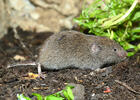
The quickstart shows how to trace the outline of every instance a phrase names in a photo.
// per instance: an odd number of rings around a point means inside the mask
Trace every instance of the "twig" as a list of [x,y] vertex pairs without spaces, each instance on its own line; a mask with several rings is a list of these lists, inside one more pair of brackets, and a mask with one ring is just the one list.
[[30,54],[33,58],[33,54],[31,52],[24,43],[18,34],[17,30],[15,29],[17,28],[13,28],[14,33],[14,37],[19,40],[20,43],[23,49],[30,53]]
[[118,80],[115,80],[116,83],[118,83],[126,88],[132,92],[133,92],[140,95],[140,93],[136,91],[125,83]]
[[7,52],[6,54],[5,52],[1,47],[0,50],[3,54],[3,55],[7,56]]

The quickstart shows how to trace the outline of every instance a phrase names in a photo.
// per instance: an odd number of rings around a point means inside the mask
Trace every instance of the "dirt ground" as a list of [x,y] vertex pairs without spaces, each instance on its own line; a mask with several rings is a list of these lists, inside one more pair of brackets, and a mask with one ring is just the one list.
[[[9,33],[3,37],[0,41],[0,100],[16,100],[16,95],[22,93],[26,95],[27,96],[32,97],[31,93],[38,93],[44,95],[48,95],[56,92],[62,89],[66,86],[66,83],[70,83],[81,84],[85,87],[85,100],[140,100],[140,52],[135,55],[135,56],[128,58],[124,61],[112,66],[112,70],[108,73],[104,72],[95,72],[90,70],[70,69],[66,69],[55,71],[43,70],[43,72],[48,76],[44,79],[24,79],[28,72],[37,73],[37,69],[35,65],[35,67],[30,66],[22,67],[7,68],[7,65],[13,63],[18,62],[20,62],[15,60],[14,56],[19,55],[25,58],[26,61],[34,61],[38,58],[37,57],[39,50],[39,48],[45,39],[53,33],[48,32],[46,33],[40,33],[24,32],[21,30],[18,31],[20,37],[29,50],[23,48],[19,40],[15,38],[13,32],[9,28]],[[104,91],[107,86],[111,89],[111,93],[104,93]],[[119,80],[119,82],[117,81],[115,80]],[[95,94],[95,96],[92,95]]]

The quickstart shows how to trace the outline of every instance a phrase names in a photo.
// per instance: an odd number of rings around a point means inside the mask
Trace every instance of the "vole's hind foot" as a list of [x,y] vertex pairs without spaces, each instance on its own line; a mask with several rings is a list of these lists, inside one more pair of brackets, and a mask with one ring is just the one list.
[[40,63],[32,62],[24,63],[26,62],[22,63],[18,63],[12,64],[7,65],[7,68],[10,68],[20,66],[29,66],[27,65],[33,66],[37,65],[38,73],[38,77],[41,78],[45,79],[46,75],[42,73],[41,68],[41,64]]
[[46,75],[42,73],[40,75],[39,73],[39,78],[45,79],[46,77]]
[[42,73],[41,68],[41,64],[39,63],[37,63],[37,66],[39,78],[41,78],[45,79],[46,75]]

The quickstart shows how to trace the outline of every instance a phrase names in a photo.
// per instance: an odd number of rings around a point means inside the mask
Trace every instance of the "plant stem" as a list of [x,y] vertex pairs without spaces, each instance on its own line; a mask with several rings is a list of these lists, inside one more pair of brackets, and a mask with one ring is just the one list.
[[132,11],[135,7],[138,2],[138,0],[135,0],[130,8],[122,17],[111,24],[112,25],[116,24],[124,20]]

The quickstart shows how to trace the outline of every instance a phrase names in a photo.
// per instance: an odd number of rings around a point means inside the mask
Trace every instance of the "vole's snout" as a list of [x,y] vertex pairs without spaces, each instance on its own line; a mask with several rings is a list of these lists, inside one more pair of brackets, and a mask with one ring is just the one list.
[[127,52],[125,51],[119,51],[118,53],[119,57],[124,58],[126,58],[127,54]]

